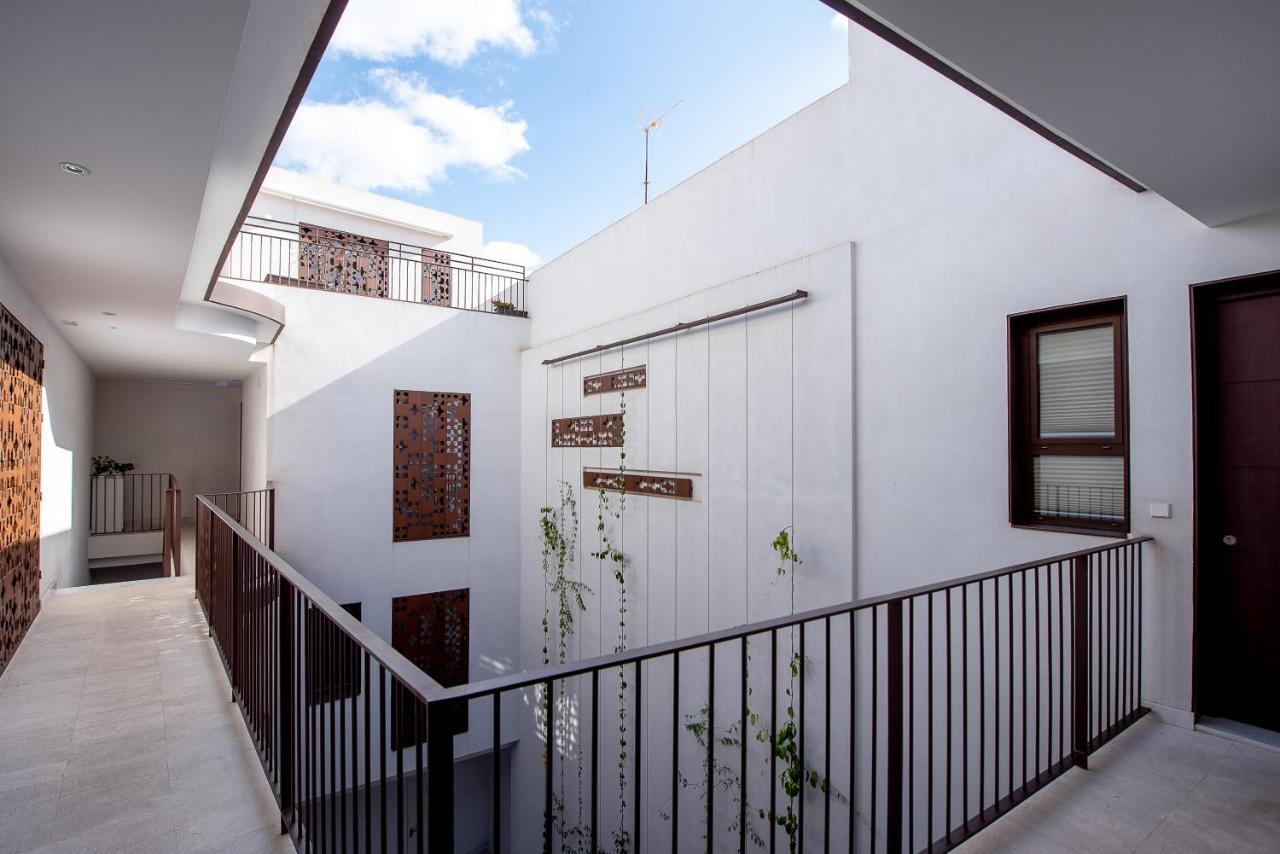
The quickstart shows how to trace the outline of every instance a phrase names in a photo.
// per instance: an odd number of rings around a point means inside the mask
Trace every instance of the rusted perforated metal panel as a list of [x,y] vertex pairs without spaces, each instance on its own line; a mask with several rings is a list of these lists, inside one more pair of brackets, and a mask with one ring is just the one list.
[[469,394],[396,390],[394,395],[393,458],[393,541],[405,541],[470,536],[470,440],[471,402]]
[[647,365],[638,366],[589,376],[583,378],[583,394],[586,396],[647,387]]
[[[452,687],[469,682],[469,589],[463,588],[392,598],[392,644],[394,648],[444,687]],[[420,705],[406,694],[401,694],[393,705],[392,734],[393,743],[397,749],[415,743],[413,736],[415,716],[418,720],[418,741],[425,733]],[[454,714],[454,733],[466,732],[468,725],[467,704],[461,704]]]
[[389,245],[386,241],[312,224],[299,223],[299,282],[301,286],[384,298],[388,296],[389,268]]
[[583,470],[583,486],[589,489],[661,497],[689,499],[693,496],[692,478],[661,474],[640,472],[629,472],[624,475],[616,472],[606,472]]
[[42,414],[41,399],[43,364],[43,345],[6,309],[0,307],[0,359],[3,373],[0,377],[0,673],[4,670],[39,610],[40,480],[40,458]]
[[553,447],[623,447],[623,415],[619,413],[587,416],[555,419],[552,422],[551,442]]

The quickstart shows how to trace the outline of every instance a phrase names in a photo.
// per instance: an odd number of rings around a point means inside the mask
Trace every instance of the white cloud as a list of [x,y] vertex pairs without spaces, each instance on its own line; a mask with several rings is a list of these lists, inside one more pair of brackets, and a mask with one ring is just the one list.
[[830,20],[830,27],[834,30],[840,32],[847,33],[849,26],[849,18],[839,12],[835,12]]
[[481,256],[494,260],[523,265],[527,271],[531,271],[542,264],[543,260],[538,254],[525,245],[513,242],[499,241],[493,241],[485,244]]
[[506,48],[522,56],[532,54],[538,45],[526,19],[535,20],[549,36],[554,33],[554,22],[544,9],[525,10],[520,0],[351,0],[340,21],[331,43],[333,49],[365,59],[380,61],[423,55],[440,62],[457,66],[485,47]]
[[296,113],[276,161],[279,165],[357,189],[380,188],[427,192],[454,168],[476,168],[493,179],[508,180],[523,175],[510,161],[528,149],[526,121],[511,117],[511,102],[479,107],[460,98],[433,92],[423,78],[380,67],[368,75],[382,91],[386,100],[364,99],[338,103],[304,102]]

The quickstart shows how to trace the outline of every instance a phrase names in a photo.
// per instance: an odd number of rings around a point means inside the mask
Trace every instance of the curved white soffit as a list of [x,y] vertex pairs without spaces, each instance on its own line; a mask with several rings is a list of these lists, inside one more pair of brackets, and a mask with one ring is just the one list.
[[180,298],[187,305],[203,303],[214,270],[251,187],[275,129],[329,5],[328,0],[251,0],[242,46],[231,81]]
[[259,347],[259,324],[256,320],[225,309],[207,305],[194,305],[186,302],[179,304],[175,317],[175,327],[180,330],[212,335],[240,342],[245,345],[245,359]]

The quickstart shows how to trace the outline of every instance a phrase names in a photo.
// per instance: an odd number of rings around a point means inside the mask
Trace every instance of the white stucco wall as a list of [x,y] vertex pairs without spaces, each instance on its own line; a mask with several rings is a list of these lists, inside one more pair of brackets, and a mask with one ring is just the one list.
[[270,364],[266,363],[257,369],[241,382],[242,401],[240,479],[242,490],[251,491],[265,488],[267,483],[267,415],[270,402]]
[[191,383],[98,379],[95,416],[95,452],[134,464],[136,473],[174,473],[183,491],[183,517],[194,517],[195,495],[238,490],[240,479],[240,415],[241,389],[237,386],[218,387],[208,383]]
[[[527,341],[527,320],[280,286],[265,286],[287,309],[288,324],[272,349],[266,421],[266,478],[276,485],[277,551],[339,603],[362,602],[362,621],[386,641],[390,640],[392,597],[465,587],[471,588],[470,674],[475,681],[519,668],[518,510],[520,351]],[[471,393],[471,532],[470,537],[401,543],[392,542],[393,392],[398,389]],[[472,711],[471,736],[457,739],[459,754],[469,751],[470,738],[487,745],[487,714],[478,706]]]
[[0,257],[0,302],[43,343],[45,356],[41,458],[41,593],[56,587],[78,586],[88,583],[87,546],[89,523],[89,493],[93,436],[94,379],[87,367],[31,298],[4,259]]
[[[865,595],[886,592],[1090,545],[1097,538],[1011,529],[1007,517],[1007,314],[1105,297],[1128,296],[1133,531],[1157,536],[1147,596],[1147,699],[1179,709],[1190,709],[1191,595],[1191,438],[1188,294],[1190,283],[1280,267],[1280,216],[1210,230],[1153,193],[1134,194],[867,32],[852,27],[850,82],[534,273],[529,290],[533,341],[537,345],[610,318],[623,317],[706,286],[844,241],[854,244],[857,448],[856,477],[858,590]],[[1151,499],[1173,502],[1173,519],[1153,520],[1143,512]],[[801,373],[823,369],[812,361],[799,367]]]

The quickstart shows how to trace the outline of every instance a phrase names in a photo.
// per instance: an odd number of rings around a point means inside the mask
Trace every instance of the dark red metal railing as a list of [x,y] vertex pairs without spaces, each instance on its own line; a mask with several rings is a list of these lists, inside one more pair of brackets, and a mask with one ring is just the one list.
[[238,492],[207,494],[203,496],[250,532],[257,539],[271,549],[275,549],[275,491],[273,487],[263,489]]
[[[517,850],[750,850],[945,851],[992,823],[1140,718],[1142,550],[1149,537],[1139,537],[968,577],[574,663],[444,689],[372,634],[212,502],[199,500],[197,589],[248,725],[280,802],[283,823],[302,851],[453,851],[456,842],[453,731],[459,704],[472,704],[470,720],[488,723],[479,760],[487,771],[487,796],[476,794],[474,762],[461,783],[495,853],[511,838]],[[522,737],[537,741],[543,768],[510,781],[502,758],[504,705]],[[508,810],[541,799],[518,820]],[[581,819],[569,814],[569,802],[578,801]]]
[[524,265],[393,241],[309,239],[298,224],[248,216],[230,250],[219,276],[230,280],[249,281],[368,296],[404,302],[514,316],[528,316],[525,297],[526,271]]
[[181,574],[181,530],[182,520],[181,489],[175,476],[170,473],[128,473],[97,475],[92,478],[90,497],[90,535],[161,533],[161,562],[163,576],[177,576]]

